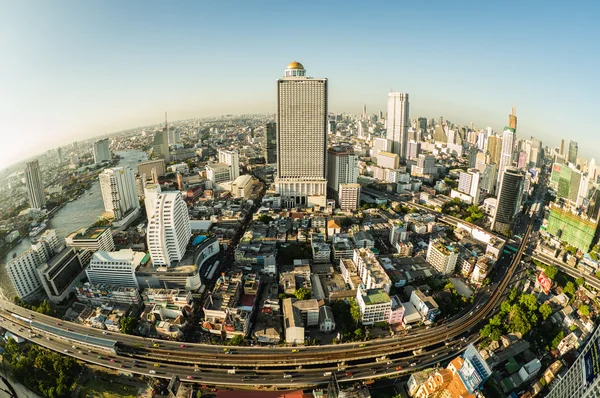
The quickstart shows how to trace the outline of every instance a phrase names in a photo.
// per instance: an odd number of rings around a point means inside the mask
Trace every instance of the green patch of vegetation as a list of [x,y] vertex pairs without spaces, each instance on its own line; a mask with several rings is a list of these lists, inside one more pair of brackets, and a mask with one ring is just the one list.
[[244,337],[241,335],[236,335],[227,342],[227,345],[234,346],[239,346],[244,345]]
[[454,198],[454,199],[442,205],[442,212],[451,216],[456,217],[462,219],[466,222],[471,223],[478,225],[482,224],[485,220],[485,214],[481,211],[477,205],[469,205],[463,202],[459,198]]
[[13,300],[15,304],[24,308],[43,314],[52,316],[56,314],[56,310],[48,300],[44,299],[40,304],[31,304],[27,303],[22,300],[16,295]]
[[311,289],[310,289],[302,287],[300,288],[298,288],[295,293],[295,298],[296,296],[297,300],[307,300],[311,298],[312,294],[312,293]]
[[84,385],[81,390],[80,396],[87,398],[134,398],[137,396],[138,388],[132,386],[121,384],[117,382],[110,382],[103,379],[89,379]]
[[120,325],[121,331],[125,334],[129,334],[129,335],[133,334],[136,329],[138,321],[138,319],[133,317],[132,317],[125,316],[120,319]]
[[27,345],[29,344],[18,345],[13,339],[8,339],[5,343],[4,347],[5,351],[3,355],[4,361],[12,370],[17,379],[25,386],[45,397],[54,398],[70,397],[75,386],[76,377],[79,372],[81,367],[74,358],[64,356],[36,345]]

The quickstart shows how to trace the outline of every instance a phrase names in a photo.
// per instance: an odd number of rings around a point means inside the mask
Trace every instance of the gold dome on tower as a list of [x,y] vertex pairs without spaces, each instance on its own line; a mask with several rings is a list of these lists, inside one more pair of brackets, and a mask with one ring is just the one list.
[[287,67],[287,69],[305,69],[302,64],[296,61],[292,61]]

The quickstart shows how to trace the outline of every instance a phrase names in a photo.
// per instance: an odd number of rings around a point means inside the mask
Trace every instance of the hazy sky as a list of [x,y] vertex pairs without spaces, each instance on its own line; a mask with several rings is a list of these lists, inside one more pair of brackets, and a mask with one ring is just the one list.
[[534,2],[436,1],[246,1],[45,1],[9,0],[2,3],[0,23],[0,168],[40,151],[101,134],[162,121],[165,109],[172,120],[232,113],[275,112],[275,79],[282,75],[286,65],[294,59],[303,63],[309,76],[330,78],[330,111],[359,113],[364,103],[370,113],[385,109],[389,89],[410,93],[411,116],[443,117],[455,122],[503,128],[512,104],[517,107],[519,137],[535,136],[555,147],[560,136],[578,141],[581,154],[600,158],[600,132],[596,120],[600,109],[598,72],[600,63],[599,2]]

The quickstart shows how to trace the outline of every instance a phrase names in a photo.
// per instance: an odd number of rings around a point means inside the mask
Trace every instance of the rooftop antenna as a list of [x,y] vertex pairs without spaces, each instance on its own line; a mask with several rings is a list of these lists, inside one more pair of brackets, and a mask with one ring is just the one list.
[[516,115],[516,107],[513,105],[511,109],[511,115]]

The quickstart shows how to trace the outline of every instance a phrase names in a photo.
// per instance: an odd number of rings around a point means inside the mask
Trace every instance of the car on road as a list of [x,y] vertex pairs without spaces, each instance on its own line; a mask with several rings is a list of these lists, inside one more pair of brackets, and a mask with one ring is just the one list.
[[[61,323],[60,322],[56,322],[56,326],[61,326]],[[14,324],[13,323],[13,325],[14,325]]]
[[294,349],[293,348],[292,353],[296,353],[299,352],[299,349]]
[[66,353],[70,352],[66,349],[63,351]]
[[324,372],[323,375],[325,377],[331,376],[332,372],[328,371],[329,372]]
[[398,371],[402,370],[404,368],[401,366],[397,366],[395,369]]
[[345,373],[345,375],[349,377],[353,375],[353,373],[348,371],[348,372]]
[[156,367],[160,367],[160,364],[156,363],[155,362],[153,366]]
[[416,362],[415,364],[414,362],[409,365],[412,367],[416,366]]
[[154,370],[149,370],[149,373],[152,374],[156,374],[156,371]]
[[66,328],[66,331],[70,331],[68,332],[72,331],[70,328]]
[[292,375],[287,373],[284,373],[283,376],[284,379],[291,378],[292,378]]
[[104,331],[101,333],[104,335],[108,335],[108,332]]
[[359,347],[361,347],[361,348],[366,346],[366,344],[364,343],[360,344]]
[[115,360],[111,358],[110,361],[111,363],[115,363]]
[[194,378],[194,376],[190,375],[189,376],[188,374],[187,379],[193,380]]
[[157,343],[155,343],[154,342],[153,347],[158,348],[161,346]]
[[186,345],[185,344],[181,344],[180,347],[181,348],[186,348]]
[[105,359],[100,355],[96,358],[99,359]]

